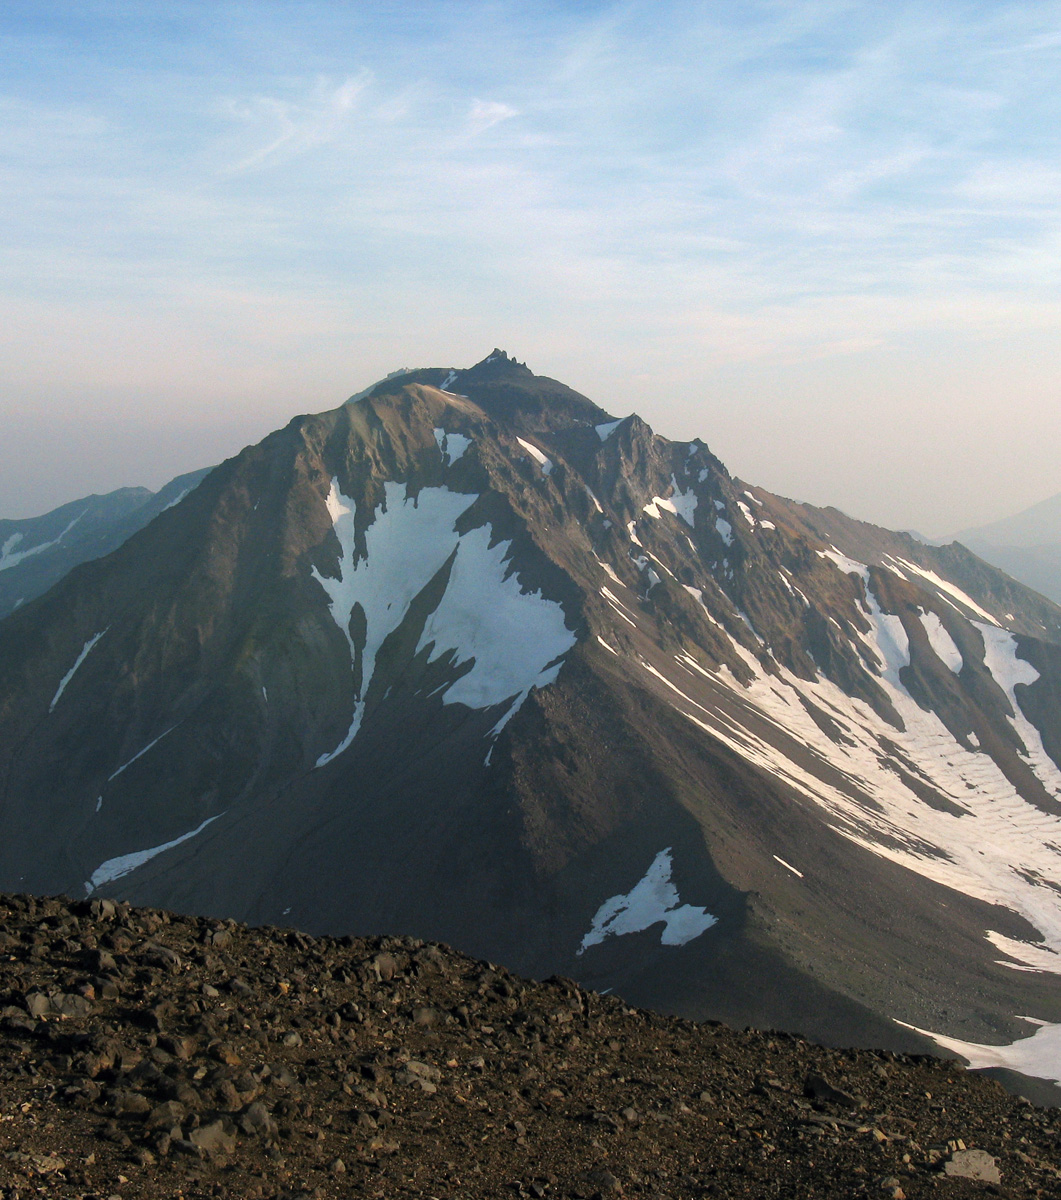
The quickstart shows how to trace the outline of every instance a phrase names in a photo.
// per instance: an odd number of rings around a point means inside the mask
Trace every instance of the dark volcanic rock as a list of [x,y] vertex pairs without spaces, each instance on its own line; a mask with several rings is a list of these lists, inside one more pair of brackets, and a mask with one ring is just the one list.
[[[418,939],[310,939],[279,929],[230,928],[227,965],[213,960],[199,921],[119,906],[116,916],[133,935],[150,933],[155,960],[181,963],[177,971],[138,967],[129,990],[119,999],[69,1014],[48,1010],[31,1027],[6,1022],[0,1030],[0,1197],[157,1199],[168,1196],[332,1200],[349,1197],[590,1198],[811,1197],[1052,1197],[1061,1189],[1059,1111],[1037,1109],[987,1080],[933,1057],[825,1049],[796,1037],[665,1018],[555,978],[539,984]],[[34,956],[23,937],[0,961],[0,997],[69,995],[76,970],[60,952]],[[79,919],[83,935],[102,937],[107,925],[84,904],[47,899],[38,906],[0,894],[0,920],[21,936],[45,921]],[[87,1087],[83,1072],[89,1060],[103,1088]],[[246,989],[222,987],[234,966]],[[154,1032],[159,1011],[166,1012],[167,1034]],[[437,1015],[429,1024],[414,1017],[427,1008]]]

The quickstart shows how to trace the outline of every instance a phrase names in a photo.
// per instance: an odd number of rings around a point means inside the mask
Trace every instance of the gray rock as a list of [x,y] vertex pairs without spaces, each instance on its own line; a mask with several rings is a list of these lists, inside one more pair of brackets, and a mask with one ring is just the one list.
[[436,1067],[418,1060],[410,1060],[405,1066],[405,1070],[410,1073],[433,1082],[437,1082],[441,1080],[441,1071]]
[[244,1133],[250,1136],[260,1136],[273,1139],[277,1136],[277,1125],[263,1102],[255,1101],[248,1106],[240,1119],[240,1126]]
[[189,1133],[188,1140],[210,1156],[224,1155],[231,1154],[235,1148],[235,1139],[234,1135],[226,1131],[223,1121],[216,1120],[208,1124],[197,1127]]
[[1000,1183],[1000,1173],[995,1159],[984,1150],[957,1150],[944,1165],[944,1171],[947,1175],[996,1184]]
[[378,979],[385,981],[393,979],[398,970],[397,960],[390,953],[382,952],[374,958],[372,965]]
[[148,1127],[168,1129],[175,1125],[180,1125],[186,1116],[186,1109],[179,1101],[169,1100],[158,1105],[150,1111],[147,1120]]

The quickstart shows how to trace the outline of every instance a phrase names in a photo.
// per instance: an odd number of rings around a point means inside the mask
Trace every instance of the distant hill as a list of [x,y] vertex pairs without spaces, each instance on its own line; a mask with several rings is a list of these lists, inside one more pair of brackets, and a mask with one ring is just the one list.
[[145,487],[125,487],[103,495],[91,495],[69,503],[40,516],[18,520],[0,519],[0,619],[45,592],[77,565],[107,555],[150,522],[155,516],[178,503],[199,484],[211,468],[206,468],[176,477],[155,494]]
[[1061,492],[1019,513],[996,522],[959,532],[954,537],[982,557],[1056,602],[1061,603]]

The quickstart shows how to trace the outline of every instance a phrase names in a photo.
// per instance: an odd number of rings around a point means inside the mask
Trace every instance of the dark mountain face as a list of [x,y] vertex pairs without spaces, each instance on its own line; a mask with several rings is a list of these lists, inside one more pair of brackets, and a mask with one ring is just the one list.
[[216,469],[182,503],[0,624],[0,888],[96,895],[333,933],[398,931],[448,942],[531,974],[561,973],[673,1012],[800,1030],[829,1041],[924,1048],[927,1029],[977,1063],[1057,1079],[1061,916],[1061,610],[956,546],[937,548],[743,485],[699,442],[675,444],[496,353],[469,371],[410,371],[332,412],[301,418]]
[[77,565],[110,553],[162,511],[180,502],[207,474],[206,469],[176,477],[157,493],[140,487],[123,488],[104,495],[93,495],[67,504],[39,517],[17,520],[0,520],[0,619],[45,592]]

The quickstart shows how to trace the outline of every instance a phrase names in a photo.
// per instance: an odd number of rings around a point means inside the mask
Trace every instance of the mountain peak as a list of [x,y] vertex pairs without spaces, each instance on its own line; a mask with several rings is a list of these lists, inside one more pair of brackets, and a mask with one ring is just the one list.
[[510,356],[502,349],[495,347],[490,354],[470,368],[466,373],[481,378],[496,378],[515,374],[532,377],[533,373],[526,364],[518,362],[515,358]]

